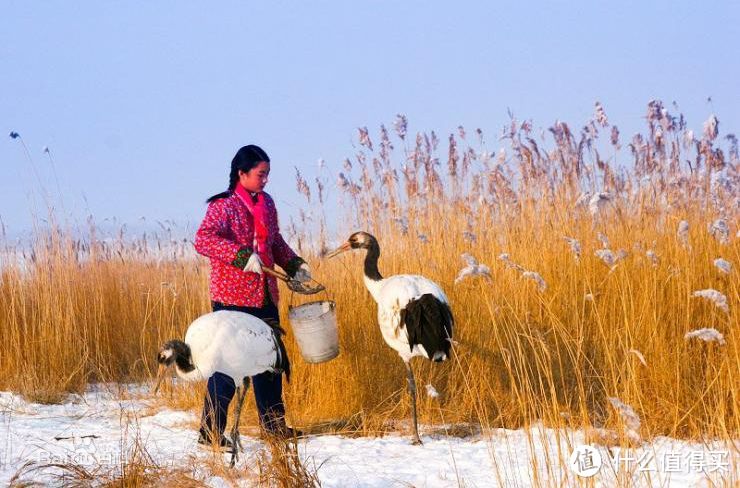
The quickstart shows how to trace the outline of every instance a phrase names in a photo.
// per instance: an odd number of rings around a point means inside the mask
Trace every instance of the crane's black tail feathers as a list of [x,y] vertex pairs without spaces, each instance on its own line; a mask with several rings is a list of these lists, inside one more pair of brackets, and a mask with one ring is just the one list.
[[284,373],[288,382],[290,382],[291,371],[289,357],[282,338],[286,333],[277,320],[272,318],[261,319],[270,326],[273,332],[273,336],[276,347],[277,355],[277,360],[274,366],[275,373]]
[[450,351],[454,320],[449,305],[443,302],[431,294],[425,294],[420,297],[409,302],[401,312],[401,322],[405,324],[408,333],[410,350],[419,343],[423,346],[430,359],[436,362],[445,361],[450,355]]

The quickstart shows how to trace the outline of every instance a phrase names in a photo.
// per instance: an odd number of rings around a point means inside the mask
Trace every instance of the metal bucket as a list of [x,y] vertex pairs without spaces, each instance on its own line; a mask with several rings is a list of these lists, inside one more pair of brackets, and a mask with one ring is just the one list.
[[308,363],[319,363],[328,361],[338,356],[339,352],[336,312],[336,305],[334,301],[325,300],[309,302],[295,307],[290,306],[288,315],[292,330],[296,338],[302,356]]

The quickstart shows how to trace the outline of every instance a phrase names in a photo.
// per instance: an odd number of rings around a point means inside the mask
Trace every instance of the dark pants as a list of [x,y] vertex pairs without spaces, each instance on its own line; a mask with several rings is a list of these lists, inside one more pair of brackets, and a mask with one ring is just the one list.
[[[260,422],[263,428],[269,432],[277,432],[285,428],[285,408],[282,396],[282,375],[269,372],[265,372],[251,377]],[[228,407],[235,393],[236,386],[232,378],[220,372],[216,372],[208,380],[201,425],[201,435],[211,440],[210,432],[223,435],[226,426]],[[213,311],[224,310],[232,310],[247,313],[259,318],[271,318],[279,321],[279,313],[277,307],[271,303],[260,308],[246,307],[227,305],[217,302],[212,302]]]

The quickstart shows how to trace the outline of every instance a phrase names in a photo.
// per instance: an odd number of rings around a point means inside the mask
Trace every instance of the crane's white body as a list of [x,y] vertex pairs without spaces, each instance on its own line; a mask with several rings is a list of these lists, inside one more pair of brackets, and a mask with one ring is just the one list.
[[274,371],[274,367],[278,362],[279,349],[275,341],[272,328],[261,319],[242,312],[222,310],[203,315],[190,324],[185,335],[185,342],[190,347],[195,370],[189,373],[177,372],[180,377],[188,381],[196,381],[208,378],[217,371],[229,376],[239,385],[244,377],[248,377],[268,371]]
[[417,445],[422,443],[418,432],[418,422],[416,400],[416,385],[409,359],[415,356],[421,356],[436,362],[444,361],[450,352],[453,324],[453,319],[448,300],[441,287],[432,281],[420,275],[399,275],[383,278],[377,266],[380,255],[380,248],[376,238],[367,232],[360,231],[353,233],[340,247],[326,255],[330,258],[353,249],[365,249],[367,252],[364,263],[364,283],[378,305],[378,321],[384,341],[399,354],[406,367],[408,388],[411,399],[413,426],[413,444]]
[[405,362],[416,356],[422,356],[430,360],[428,353],[421,344],[417,344],[411,351],[409,347],[409,339],[405,324],[401,323],[401,311],[411,301],[420,297],[425,294],[430,294],[442,302],[449,305],[449,301],[440,286],[434,282],[420,275],[395,275],[381,280],[373,280],[366,276],[364,278],[365,285],[378,305],[378,321],[384,341],[398,353]]

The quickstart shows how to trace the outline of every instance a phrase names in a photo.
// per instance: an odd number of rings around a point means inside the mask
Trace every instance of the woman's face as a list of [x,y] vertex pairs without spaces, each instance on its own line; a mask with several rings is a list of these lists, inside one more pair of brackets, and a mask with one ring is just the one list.
[[239,171],[239,183],[248,191],[254,193],[262,192],[267,183],[270,170],[270,163],[262,161],[247,172]]

